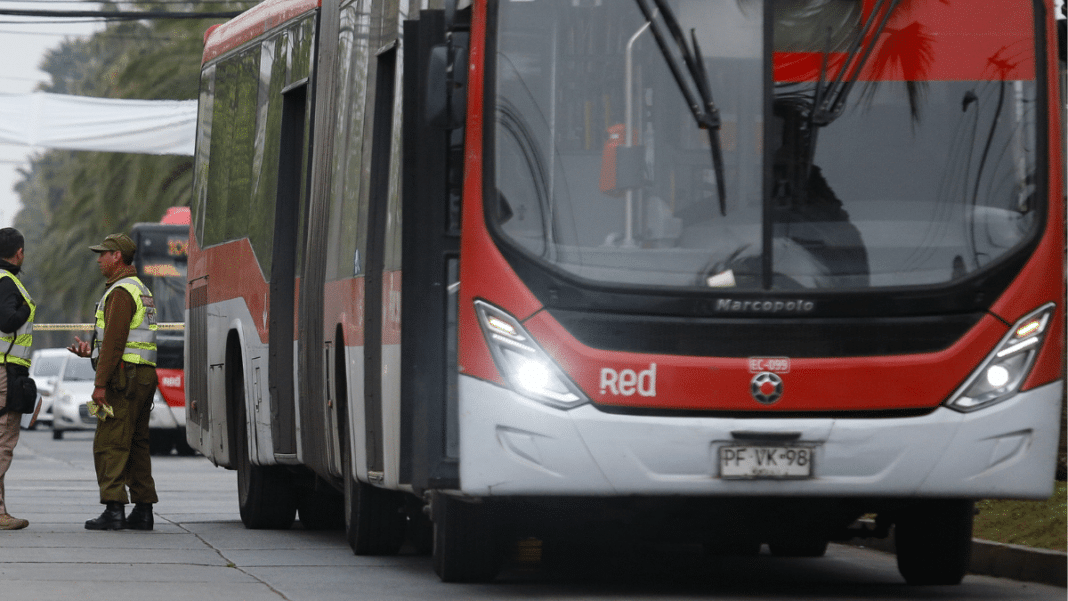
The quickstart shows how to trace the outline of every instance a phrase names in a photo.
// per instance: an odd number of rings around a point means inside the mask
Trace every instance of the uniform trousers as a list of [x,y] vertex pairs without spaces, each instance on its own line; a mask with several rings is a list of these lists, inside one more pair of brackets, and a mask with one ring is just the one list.
[[114,409],[114,416],[97,423],[93,444],[94,462],[99,486],[101,503],[157,503],[158,499],[152,475],[149,440],[149,417],[157,383],[156,371],[153,366],[123,363],[119,368],[123,373],[112,378],[105,390],[105,400]]
[[[0,515],[8,514],[5,502],[4,478],[10,466],[13,456],[13,451],[19,439],[22,413],[6,412],[0,416]],[[0,363],[0,407],[6,403],[7,383],[7,370],[4,364]]]

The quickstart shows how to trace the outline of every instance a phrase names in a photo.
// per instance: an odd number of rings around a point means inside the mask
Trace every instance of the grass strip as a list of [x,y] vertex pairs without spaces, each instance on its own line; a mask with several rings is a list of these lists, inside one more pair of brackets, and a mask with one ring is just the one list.
[[1053,495],[1048,499],[1040,501],[1005,500],[980,500],[976,505],[979,511],[974,520],[973,537],[996,542],[1062,551],[1066,551],[1068,540],[1068,487],[1065,482],[1057,482]]

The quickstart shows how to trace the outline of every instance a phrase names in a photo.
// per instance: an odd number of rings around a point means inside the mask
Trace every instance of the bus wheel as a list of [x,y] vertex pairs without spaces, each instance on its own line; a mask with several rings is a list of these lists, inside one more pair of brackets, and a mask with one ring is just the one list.
[[347,540],[355,555],[396,555],[404,543],[406,523],[402,493],[379,488],[359,481],[352,472],[350,456],[347,452],[344,458],[344,521]]
[[895,526],[895,545],[899,571],[909,585],[953,585],[960,584],[969,564],[971,551],[974,502],[969,500],[934,500],[915,504],[898,516]]
[[239,506],[240,515],[243,523],[248,529],[289,529],[295,519],[296,501],[288,473],[280,466],[261,466],[252,464],[249,454],[248,433],[248,422],[245,409],[243,383],[240,377],[233,377],[230,384],[231,390],[229,401],[236,405],[235,443]]
[[501,567],[503,551],[492,505],[489,501],[477,504],[465,502],[446,495],[436,494],[433,500],[433,556],[435,571],[443,582],[488,582],[495,578]]

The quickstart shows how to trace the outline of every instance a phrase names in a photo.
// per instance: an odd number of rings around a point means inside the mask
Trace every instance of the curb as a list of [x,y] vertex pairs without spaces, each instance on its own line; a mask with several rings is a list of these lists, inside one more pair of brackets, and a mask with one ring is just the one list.
[[979,539],[973,539],[972,554],[969,569],[971,573],[1008,578],[1015,580],[1048,584],[1063,587],[1068,586],[1068,553],[993,542]]
[[[1068,588],[1068,553],[1063,552],[995,542],[981,539],[973,539],[970,563],[968,573],[1050,585]],[[854,546],[869,548],[891,553],[896,551],[893,538],[893,528],[891,528],[891,535],[883,539],[853,539],[845,543]]]

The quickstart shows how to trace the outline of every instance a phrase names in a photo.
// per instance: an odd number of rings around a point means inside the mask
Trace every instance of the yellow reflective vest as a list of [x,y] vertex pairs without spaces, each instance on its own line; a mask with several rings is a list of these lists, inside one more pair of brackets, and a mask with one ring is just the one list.
[[[0,269],[0,279],[11,278],[30,309],[30,315],[26,322],[13,333],[0,333],[0,363],[8,362],[29,367],[31,363],[32,332],[36,306],[28,292],[17,277],[8,270]],[[7,352],[6,358],[2,353]],[[10,351],[6,350],[10,347]]]
[[157,322],[154,300],[150,291],[137,277],[126,277],[117,281],[105,291],[97,306],[95,315],[96,321],[91,358],[95,361],[98,357],[104,336],[105,322],[104,306],[108,296],[115,290],[121,288],[127,291],[135,302],[135,311],[132,318],[125,348],[121,360],[129,363],[155,366],[157,350],[156,340]]

